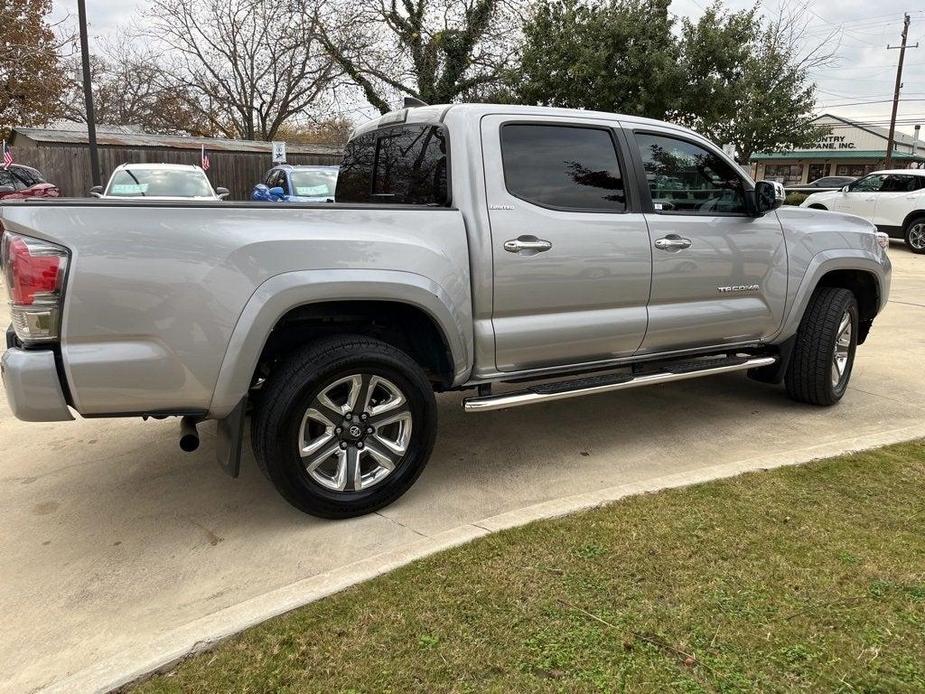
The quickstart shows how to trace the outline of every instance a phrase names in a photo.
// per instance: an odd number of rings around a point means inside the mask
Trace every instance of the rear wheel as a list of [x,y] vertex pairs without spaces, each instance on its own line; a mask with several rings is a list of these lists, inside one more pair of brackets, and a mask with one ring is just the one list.
[[820,287],[814,294],[800,324],[793,353],[785,378],[788,395],[797,401],[826,406],[836,404],[845,393],[851,373],[857,344],[858,324],[858,306],[854,294],[845,288]]
[[925,215],[911,220],[906,226],[904,236],[906,244],[914,253],[921,254],[925,253]]
[[360,336],[340,336],[322,340],[295,353],[268,378],[252,423],[255,454],[259,465],[288,502],[308,514],[329,518],[344,518],[369,513],[390,503],[403,494],[420,475],[429,458],[436,435],[436,406],[433,390],[420,367],[403,352],[378,340]]

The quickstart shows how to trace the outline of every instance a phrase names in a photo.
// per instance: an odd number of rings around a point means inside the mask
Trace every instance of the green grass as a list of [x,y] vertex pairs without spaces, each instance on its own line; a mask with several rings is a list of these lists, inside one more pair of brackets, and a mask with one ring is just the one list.
[[631,498],[596,510],[499,533],[418,562],[268,622],[180,665],[175,671],[140,684],[139,691],[425,692],[602,691],[661,692],[808,691],[925,692],[925,443],[921,441],[804,465]]

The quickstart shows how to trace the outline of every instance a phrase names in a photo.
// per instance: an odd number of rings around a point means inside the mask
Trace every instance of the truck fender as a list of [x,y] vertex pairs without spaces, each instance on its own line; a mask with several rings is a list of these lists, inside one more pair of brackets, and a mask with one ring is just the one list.
[[410,272],[390,270],[325,269],[290,272],[271,277],[258,287],[246,304],[236,323],[223,359],[209,409],[209,418],[222,419],[231,414],[247,394],[260,356],[272,329],[284,315],[293,309],[307,304],[340,300],[363,300],[394,301],[420,308],[432,318],[442,333],[450,352],[454,384],[464,381],[471,369],[473,344],[471,310],[467,297],[454,297],[429,278]]
[[857,249],[837,249],[823,251],[815,255],[808,264],[783,323],[781,331],[773,341],[777,342],[785,340],[795,335],[814,291],[823,277],[828,273],[835,270],[857,270],[868,272],[876,279],[879,293],[877,311],[883,308],[887,300],[889,283],[884,281],[884,274],[889,271],[874,253]]

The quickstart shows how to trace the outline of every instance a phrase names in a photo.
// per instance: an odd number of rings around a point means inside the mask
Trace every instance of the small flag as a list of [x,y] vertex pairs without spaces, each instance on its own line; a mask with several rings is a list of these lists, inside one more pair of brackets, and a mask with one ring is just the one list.
[[201,167],[204,171],[208,171],[210,167],[210,161],[209,157],[206,153],[203,145],[202,144],[201,155]]
[[2,148],[3,160],[3,168],[7,169],[13,164],[14,160],[11,148],[7,145],[6,140],[3,140]]

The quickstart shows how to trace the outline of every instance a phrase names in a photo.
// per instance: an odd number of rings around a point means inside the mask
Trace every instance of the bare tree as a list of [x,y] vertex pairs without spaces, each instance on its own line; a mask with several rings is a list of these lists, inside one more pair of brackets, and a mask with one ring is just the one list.
[[[202,114],[190,89],[176,83],[162,70],[154,53],[137,42],[124,38],[116,41],[104,42],[97,53],[91,55],[91,68],[96,118],[102,124],[138,125],[146,132],[169,133],[185,133],[208,136],[216,133]],[[59,116],[68,120],[86,122],[86,116],[79,56],[74,56],[66,61],[68,85],[62,97]]]
[[[144,16],[144,33],[157,48],[163,48],[162,67],[173,84],[188,91],[195,106],[210,128],[228,137],[271,140],[286,121],[310,111],[342,70],[320,42],[320,24],[324,9],[323,0],[289,0],[284,7],[268,0],[152,0]],[[329,36],[326,41],[340,47],[339,42]]]
[[[350,7],[344,5],[338,9],[336,30],[332,35],[330,23],[324,36],[325,46],[352,82],[360,88],[367,101],[383,113],[388,111],[398,96],[406,95],[431,103],[447,103],[479,93],[500,82],[507,68],[515,62],[516,43],[520,22],[516,10],[519,3],[515,0],[375,0]],[[339,43],[331,35],[341,37]]]

